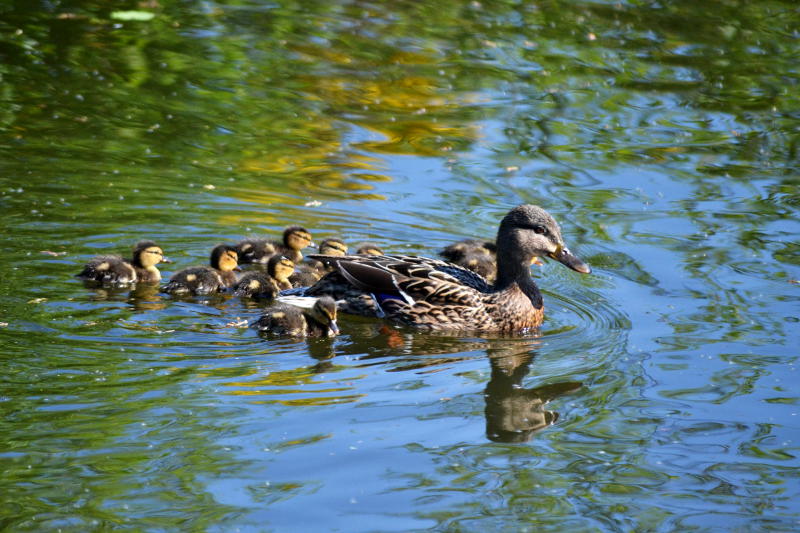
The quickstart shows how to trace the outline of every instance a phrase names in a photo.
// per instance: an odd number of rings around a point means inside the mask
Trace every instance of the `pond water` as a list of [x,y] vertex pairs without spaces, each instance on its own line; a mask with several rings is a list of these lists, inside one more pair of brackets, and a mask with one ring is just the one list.
[[[0,529],[12,531],[171,530],[208,531],[795,531],[800,529],[800,395],[797,390],[800,307],[800,112],[800,13],[794,1],[631,1],[315,2],[55,1],[0,5],[0,204],[4,216],[0,268]],[[351,245],[373,241],[389,252],[429,255],[461,237],[494,238],[500,217],[520,202],[542,205],[560,221],[568,245],[594,269],[585,277],[552,262],[531,271],[544,293],[547,316],[540,333],[505,337],[422,334],[362,318],[340,317],[341,335],[332,340],[264,339],[248,326],[266,304],[227,296],[175,299],[144,285],[132,290],[89,289],[73,277],[90,257],[103,253],[126,253],[141,238],[155,239],[174,261],[163,273],[206,262],[211,247],[252,235],[278,236],[287,224],[305,225],[317,240],[337,235]]]

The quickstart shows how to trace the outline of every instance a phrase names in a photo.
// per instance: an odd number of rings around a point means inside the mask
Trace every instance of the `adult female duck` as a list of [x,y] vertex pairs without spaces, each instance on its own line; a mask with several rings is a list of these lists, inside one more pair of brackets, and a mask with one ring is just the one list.
[[462,330],[496,332],[517,332],[540,325],[545,314],[541,292],[530,275],[530,265],[539,257],[549,257],[580,273],[588,274],[592,270],[565,246],[558,223],[542,208],[532,205],[521,205],[511,210],[500,223],[496,242],[497,252],[497,277],[493,285],[476,273],[454,264],[430,258],[403,256],[350,256],[338,257],[310,255],[336,269],[304,292],[305,296],[333,296],[341,312],[382,317],[404,324],[432,330]]

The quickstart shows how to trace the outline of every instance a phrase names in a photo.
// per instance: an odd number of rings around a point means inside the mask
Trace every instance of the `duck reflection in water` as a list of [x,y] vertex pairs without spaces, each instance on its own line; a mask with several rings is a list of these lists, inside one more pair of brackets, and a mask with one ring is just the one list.
[[506,353],[498,354],[489,349],[489,357],[491,368],[491,376],[484,393],[485,398],[486,434],[489,439],[496,442],[517,443],[528,442],[538,430],[553,424],[558,420],[559,413],[545,409],[545,405],[556,397],[577,391],[583,385],[579,382],[560,382],[529,389],[522,388],[522,380],[528,373],[533,356],[532,352],[510,355]]

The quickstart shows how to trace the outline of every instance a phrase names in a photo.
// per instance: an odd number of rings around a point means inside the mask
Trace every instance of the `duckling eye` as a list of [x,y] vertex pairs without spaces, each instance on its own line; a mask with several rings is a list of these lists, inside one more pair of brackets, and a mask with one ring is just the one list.
[[548,229],[543,226],[539,225],[534,225],[532,228],[535,233],[538,234],[542,235],[547,234],[547,230]]

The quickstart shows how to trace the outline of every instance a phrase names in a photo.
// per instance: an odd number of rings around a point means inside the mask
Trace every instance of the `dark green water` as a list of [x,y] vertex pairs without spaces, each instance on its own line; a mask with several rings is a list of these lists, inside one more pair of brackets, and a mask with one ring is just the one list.
[[[283,2],[8,2],[0,5],[0,244],[0,529],[11,531],[699,531],[795,531],[800,529],[800,395],[797,391],[800,306],[800,11],[795,1]],[[485,338],[442,336],[387,329],[375,321],[342,317],[342,336],[330,341],[267,340],[246,327],[263,305],[228,297],[176,300],[142,286],[135,291],[89,290],[72,277],[93,254],[126,252],[142,237],[157,240],[179,268],[205,262],[213,245],[255,234],[277,236],[285,225],[300,223],[320,239],[338,235],[352,245],[370,240],[393,252],[432,255],[458,237],[492,237],[504,212],[523,201],[544,206],[561,222],[569,246],[595,268],[583,277],[553,263],[532,271],[544,292],[548,315],[540,337]]]

